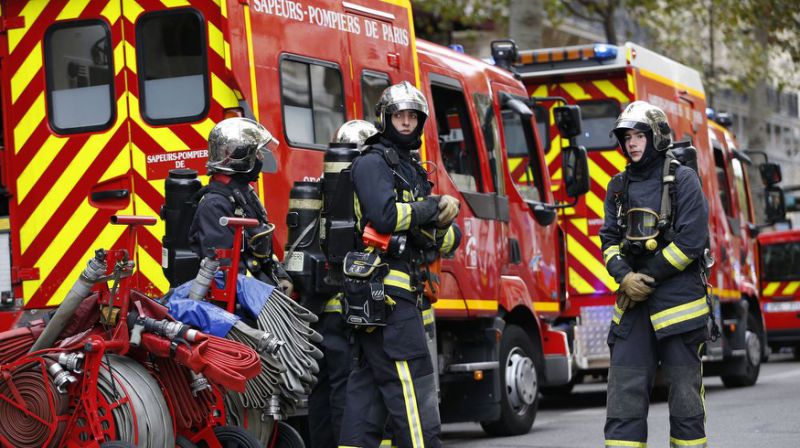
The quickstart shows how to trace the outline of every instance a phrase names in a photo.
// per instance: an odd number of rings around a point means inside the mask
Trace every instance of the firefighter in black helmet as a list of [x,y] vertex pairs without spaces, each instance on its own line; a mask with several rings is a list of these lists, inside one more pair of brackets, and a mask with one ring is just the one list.
[[244,273],[244,267],[255,277],[270,284],[280,286],[288,295],[292,289],[291,279],[273,254],[272,235],[275,226],[268,221],[266,211],[250,183],[257,181],[261,172],[271,169],[275,163],[271,151],[277,147],[278,142],[263,125],[247,118],[229,118],[218,123],[209,134],[208,163],[209,184],[198,192],[200,198],[190,230],[189,242],[192,249],[200,258],[213,257],[217,248],[231,248],[233,244],[233,230],[219,224],[219,217],[233,216],[259,219],[259,226],[246,229],[244,247],[240,272]]
[[708,240],[708,206],[696,171],[677,162],[671,152],[671,132],[665,112],[641,100],[628,105],[619,117],[613,130],[629,162],[625,170],[610,180],[605,201],[605,220],[600,232],[605,263],[608,271],[620,285],[608,341],[611,352],[605,432],[605,447],[646,447],[649,397],[659,363],[669,386],[670,447],[706,447],[704,394],[703,390],[700,351],[707,337],[710,312],[705,281],[704,251]]
[[[316,448],[336,448],[338,441],[345,404],[347,380],[350,373],[352,360],[349,340],[350,332],[342,317],[340,293],[326,302],[319,315],[319,320],[311,327],[323,336],[323,340],[318,345],[325,357],[319,361],[319,372],[316,376],[317,380],[309,397],[308,410],[310,445]],[[378,132],[372,123],[362,120],[352,120],[343,124],[334,134],[333,143],[343,143],[356,144],[360,150],[366,140]]]
[[378,447],[387,416],[397,447],[434,447],[442,445],[439,440],[440,424],[434,371],[427,345],[421,311],[425,277],[424,265],[440,254],[448,255],[454,251],[460,242],[460,233],[454,222],[459,210],[459,202],[451,196],[432,197],[426,171],[411,153],[421,145],[422,130],[429,113],[427,102],[421,92],[406,81],[386,88],[376,107],[378,134],[367,140],[365,150],[352,164],[352,176],[356,197],[355,205],[357,225],[362,232],[369,225],[380,233],[406,236],[406,244],[381,255],[381,263],[388,271],[382,282],[389,310],[384,326],[360,328],[354,332],[359,363],[348,379],[347,399],[339,446],[356,447]]

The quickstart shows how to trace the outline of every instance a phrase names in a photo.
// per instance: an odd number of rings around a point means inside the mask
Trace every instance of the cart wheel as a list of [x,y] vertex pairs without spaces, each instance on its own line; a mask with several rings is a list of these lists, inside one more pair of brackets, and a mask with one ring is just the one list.
[[277,437],[274,447],[277,448],[305,448],[305,444],[301,436],[294,427],[282,421],[278,422]]
[[178,448],[197,448],[197,446],[184,436],[178,436],[175,442],[175,446]]
[[[246,430],[240,427],[223,425],[214,428],[214,433],[220,446],[227,448],[262,448],[262,445],[259,440]],[[200,448],[208,447],[209,445],[201,440],[197,446]]]

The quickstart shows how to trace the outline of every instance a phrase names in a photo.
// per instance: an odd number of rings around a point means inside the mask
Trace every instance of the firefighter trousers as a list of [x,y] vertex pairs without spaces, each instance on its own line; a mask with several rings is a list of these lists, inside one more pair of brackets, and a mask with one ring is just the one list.
[[317,381],[309,397],[308,417],[310,436],[310,446],[318,448],[335,448],[338,442],[342,418],[344,412],[346,393],[346,387],[352,361],[350,346],[348,339],[350,331],[342,318],[340,306],[338,312],[331,310],[326,305],[326,311],[320,314],[318,322],[312,327],[323,336],[323,341],[317,345],[324,354],[323,359],[318,361],[319,369],[317,376]]
[[670,417],[670,448],[707,448],[705,429],[705,408],[700,351],[706,338],[706,327],[656,340],[646,303],[624,312],[623,319],[635,319],[630,334],[623,338],[611,332],[608,337],[611,356],[608,384],[607,415],[605,430],[605,447],[646,447],[649,398],[655,379],[657,367],[660,366],[669,390],[668,404]]
[[394,299],[397,303],[389,316],[385,327],[379,327],[369,332],[362,330],[355,331],[355,349],[359,351],[358,366],[351,372],[347,385],[347,398],[340,439],[340,447],[376,448],[380,446],[387,417],[395,445],[400,448],[440,447],[441,443],[438,438],[441,427],[435,383],[435,374],[429,353],[420,310],[410,301],[403,299]]

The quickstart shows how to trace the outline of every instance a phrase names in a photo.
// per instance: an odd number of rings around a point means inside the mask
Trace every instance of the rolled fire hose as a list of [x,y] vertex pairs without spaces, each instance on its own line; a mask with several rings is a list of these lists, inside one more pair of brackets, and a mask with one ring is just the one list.
[[83,300],[90,294],[92,286],[101,278],[105,275],[107,269],[106,258],[106,252],[102,249],[95,252],[95,257],[89,260],[86,267],[72,287],[64,300],[60,305],[49,323],[28,352],[31,353],[46,348],[50,348],[67,325],[75,312]]
[[8,363],[18,359],[29,351],[35,341],[34,331],[36,328],[39,332],[45,326],[42,321],[41,324],[16,328],[0,333],[0,364]]
[[[43,375],[41,364],[36,361],[19,367],[0,379],[0,411],[0,436],[9,442],[12,446],[21,448],[48,447],[56,446],[60,440],[66,425],[65,421],[55,427],[55,433],[49,444],[45,444],[51,435],[49,428],[14,405],[19,397],[23,400],[25,410],[35,415],[45,422],[54,422],[57,416],[66,414],[69,406],[69,399],[67,395],[59,392],[50,375]],[[50,398],[54,400],[51,408]]]
[[175,422],[178,428],[188,430],[194,427],[201,427],[205,425],[207,418],[210,414],[215,402],[212,392],[207,389],[199,391],[195,394],[191,390],[188,379],[190,375],[190,370],[178,364],[173,360],[164,358],[156,358],[155,363],[167,394],[167,398],[170,402],[173,410]]

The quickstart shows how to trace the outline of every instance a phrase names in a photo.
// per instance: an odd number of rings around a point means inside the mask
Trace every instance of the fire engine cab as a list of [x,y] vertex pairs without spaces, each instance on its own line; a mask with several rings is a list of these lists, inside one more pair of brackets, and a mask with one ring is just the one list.
[[[754,236],[756,232],[746,166],[750,159],[735,147],[734,141],[724,128],[707,122],[705,93],[699,72],[635,44],[627,43],[621,46],[593,45],[520,51],[515,66],[532,99],[538,98],[537,115],[545,119],[552,116],[551,107],[563,102],[580,105],[583,122],[582,134],[575,140],[589,152],[590,192],[572,209],[567,209],[559,218],[566,232],[568,300],[555,322],[557,327],[567,329],[571,335],[575,366],[580,374],[604,374],[610,361],[606,342],[617,285],[607,273],[600,250],[599,230],[604,218],[603,204],[609,179],[625,168],[626,160],[610,131],[623,108],[632,101],[644,100],[666,111],[676,142],[688,141],[697,148],[697,163],[704,193],[709,202],[710,251],[716,261],[711,271],[713,317],[722,330],[722,337],[705,345],[704,372],[720,374],[726,385],[753,385],[757,380],[760,363],[766,352],[766,339],[755,279]],[[562,199],[560,153],[563,140],[552,123],[540,128],[556,196]]]
[[800,359],[800,230],[788,230],[760,234],[758,238],[759,266],[759,279],[762,307],[770,347],[775,350],[785,347],[793,347],[795,359]]

